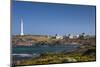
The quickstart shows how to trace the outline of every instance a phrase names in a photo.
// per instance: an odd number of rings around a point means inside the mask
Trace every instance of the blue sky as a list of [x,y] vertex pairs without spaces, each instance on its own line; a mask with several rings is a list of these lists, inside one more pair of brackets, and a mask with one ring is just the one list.
[[95,33],[95,6],[85,6],[79,5],[57,4],[44,3],[30,2],[14,1],[13,0],[12,7],[12,34],[20,34],[20,22],[21,18],[23,18],[24,24],[24,32],[27,36],[27,34],[40,35],[55,35],[56,33],[60,35],[71,34],[79,34],[83,32],[86,32],[84,33],[94,35]]

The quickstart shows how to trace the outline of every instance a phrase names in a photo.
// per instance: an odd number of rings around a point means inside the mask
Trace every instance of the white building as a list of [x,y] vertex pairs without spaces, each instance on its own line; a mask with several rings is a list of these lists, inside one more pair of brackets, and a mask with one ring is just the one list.
[[57,34],[56,39],[63,39],[63,36],[60,36],[58,35]]
[[72,39],[75,37],[72,35],[70,35],[69,38]]
[[69,38],[71,39],[75,39],[79,38],[79,35],[70,35]]
[[79,35],[76,35],[77,38],[79,38]]

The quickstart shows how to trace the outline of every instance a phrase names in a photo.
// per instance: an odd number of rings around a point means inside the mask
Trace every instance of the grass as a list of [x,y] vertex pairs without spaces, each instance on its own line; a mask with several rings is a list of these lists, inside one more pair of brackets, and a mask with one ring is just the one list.
[[94,61],[96,60],[95,56],[86,55],[82,55],[81,53],[76,54],[75,52],[75,54],[73,53],[67,54],[69,53],[63,54],[65,53],[47,53],[42,55],[38,58],[34,58],[27,60],[20,61],[20,63],[15,65],[36,65],[40,64],[38,65],[43,64],[52,64],[56,63],[54,64],[59,63],[63,63],[76,62],[81,62]]

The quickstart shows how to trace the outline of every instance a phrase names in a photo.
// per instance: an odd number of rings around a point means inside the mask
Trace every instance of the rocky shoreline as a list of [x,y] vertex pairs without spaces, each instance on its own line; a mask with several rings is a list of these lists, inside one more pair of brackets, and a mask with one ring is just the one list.
[[46,36],[30,36],[27,35],[23,36],[13,36],[12,39],[12,45],[15,46],[26,46],[39,45],[60,45],[58,44],[63,45],[71,44],[80,45],[95,45],[96,44],[96,40],[94,36],[94,38],[91,37],[91,38],[84,39],[86,38],[83,38],[71,39],[67,38],[61,39],[49,38]]
[[25,60],[18,61],[14,60],[13,61],[12,65],[16,66],[25,65],[30,65],[45,64],[49,64],[64,63],[68,63],[72,62],[70,63],[77,62],[85,62],[96,61],[96,38],[94,37],[89,38],[85,39],[87,38],[70,39],[69,38],[61,39],[49,38],[46,36],[14,36],[12,39],[12,46],[16,47],[17,46],[24,46],[28,47],[37,46],[52,46],[65,45],[69,45],[67,44],[74,45],[79,45],[79,46],[76,50],[69,52],[61,51],[63,52],[57,53],[49,53],[51,52],[43,54],[42,54],[38,57],[37,58],[33,58]]
[[70,52],[65,53],[67,52],[55,53],[48,53],[42,54],[38,57],[37,58],[33,58],[25,60],[17,61],[14,63],[12,64],[16,66],[27,65],[31,65],[44,64],[54,64],[58,63],[56,64],[61,63],[67,63],[80,62],[85,62],[96,61],[96,50],[97,49],[93,48],[85,49],[87,48],[83,49],[84,48],[80,49],[80,48],[74,51]]

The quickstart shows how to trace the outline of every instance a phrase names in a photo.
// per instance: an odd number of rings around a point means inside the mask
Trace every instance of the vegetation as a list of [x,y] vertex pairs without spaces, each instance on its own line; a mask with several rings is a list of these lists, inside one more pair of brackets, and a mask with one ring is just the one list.
[[13,45],[17,44],[21,42],[21,43],[26,42],[32,43],[34,45],[58,45],[65,44],[65,45],[69,43],[76,43],[80,45],[82,45],[76,50],[71,52],[67,52],[67,53],[63,51],[64,52],[56,53],[49,53],[41,54],[40,57],[28,59],[26,60],[17,60],[19,61],[13,60],[13,64],[16,65],[30,65],[45,64],[64,63],[68,63],[72,62],[70,63],[77,62],[82,62],[95,61],[96,59],[96,41],[95,37],[91,37],[91,38],[89,37],[83,38],[84,33],[79,37],[81,38],[73,39],[66,38],[59,40],[58,40],[54,38],[49,38],[46,36],[25,36],[23,37],[19,36],[15,36],[12,40]]
[[49,53],[41,54],[41,56],[36,58],[32,58],[27,60],[21,60],[21,61],[16,63],[15,65],[31,65],[44,64],[51,64],[64,63],[68,63],[72,62],[70,63],[77,62],[82,62],[95,61],[96,59],[96,55],[93,55],[93,52],[94,54],[96,49],[92,47],[92,48],[89,49],[83,52],[82,53],[82,49],[81,51],[77,51],[77,50],[73,52],[66,53],[60,52],[62,53]]

